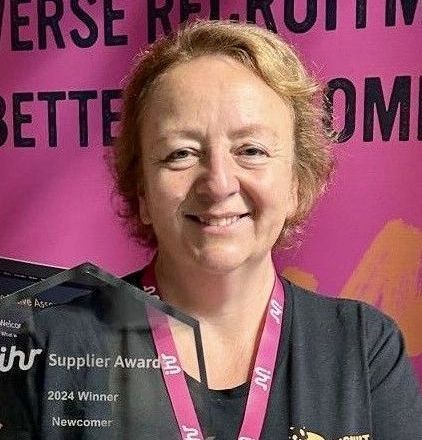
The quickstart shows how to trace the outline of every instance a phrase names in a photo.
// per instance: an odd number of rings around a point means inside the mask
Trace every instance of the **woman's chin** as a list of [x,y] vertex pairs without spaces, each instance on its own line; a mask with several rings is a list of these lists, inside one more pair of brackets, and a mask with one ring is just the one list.
[[242,251],[238,249],[228,248],[230,249],[217,247],[218,248],[198,249],[195,250],[193,259],[198,266],[198,269],[210,272],[221,273],[227,273],[240,268],[246,264],[249,256],[244,250]]

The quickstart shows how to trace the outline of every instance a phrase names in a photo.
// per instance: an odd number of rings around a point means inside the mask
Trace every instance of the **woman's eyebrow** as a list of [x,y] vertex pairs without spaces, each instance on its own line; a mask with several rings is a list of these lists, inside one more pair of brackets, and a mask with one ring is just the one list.
[[157,142],[162,143],[168,141],[172,137],[180,137],[187,138],[199,141],[203,138],[203,134],[199,130],[195,129],[177,129],[171,128],[169,129],[165,129],[158,135]]
[[[262,135],[273,140],[279,139],[279,134],[272,127],[262,124],[251,123],[251,124],[244,125],[239,128],[234,129],[229,132],[228,136],[231,140],[249,136]],[[204,140],[204,134],[199,129],[191,128],[169,128],[167,129],[163,129],[161,133],[158,134],[157,141],[159,143],[165,143],[173,137],[181,137],[198,141]]]
[[241,127],[230,132],[229,136],[231,139],[245,137],[253,135],[260,135],[269,136],[273,139],[278,139],[279,137],[278,133],[273,129],[267,125],[257,124],[248,124]]

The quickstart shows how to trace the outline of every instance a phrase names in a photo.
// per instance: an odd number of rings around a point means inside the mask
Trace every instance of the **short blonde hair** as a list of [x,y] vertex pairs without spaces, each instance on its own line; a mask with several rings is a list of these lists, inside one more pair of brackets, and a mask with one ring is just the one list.
[[109,159],[117,193],[122,197],[124,203],[118,214],[126,220],[131,235],[143,244],[155,245],[155,237],[151,226],[144,225],[140,219],[139,208],[139,192],[142,187],[142,176],[141,161],[142,147],[139,134],[140,121],[144,112],[149,93],[161,76],[171,68],[200,56],[217,54],[226,55],[245,66],[257,75],[281,97],[291,107],[294,117],[294,153],[293,172],[298,184],[298,204],[296,212],[286,221],[276,244],[286,245],[294,232],[299,232],[315,201],[323,192],[331,172],[333,163],[330,147],[331,143],[324,129],[322,100],[317,99],[321,89],[317,81],[308,73],[291,46],[271,32],[251,24],[244,24],[222,21],[197,21],[164,38],[157,41],[137,57],[134,66],[127,79],[127,84],[124,90],[120,132]]

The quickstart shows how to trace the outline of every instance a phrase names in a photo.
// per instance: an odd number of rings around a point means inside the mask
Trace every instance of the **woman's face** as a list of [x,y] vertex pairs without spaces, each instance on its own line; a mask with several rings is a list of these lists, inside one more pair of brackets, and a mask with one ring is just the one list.
[[292,176],[293,150],[294,143],[292,113],[280,97],[260,79],[245,67],[228,57],[212,55],[200,57],[171,69],[162,78],[149,96],[140,134],[142,149],[143,194],[140,198],[140,214],[144,224],[152,224],[158,243],[160,253],[182,264],[199,264],[202,269],[218,272],[225,272],[260,261],[268,256],[283,227],[286,217],[293,214],[297,205],[296,185]]

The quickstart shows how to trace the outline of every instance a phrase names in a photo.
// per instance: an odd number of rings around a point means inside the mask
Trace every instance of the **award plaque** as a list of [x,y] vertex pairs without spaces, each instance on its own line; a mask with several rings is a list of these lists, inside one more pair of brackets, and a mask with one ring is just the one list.
[[[198,321],[176,310],[156,297],[109,274],[88,262],[68,270],[64,270],[12,293],[8,292],[0,297],[0,439],[11,440],[113,440],[166,440],[186,438],[204,439],[210,427],[207,380]],[[194,429],[178,423],[176,401],[182,383],[190,396],[203,433],[197,435]]]

